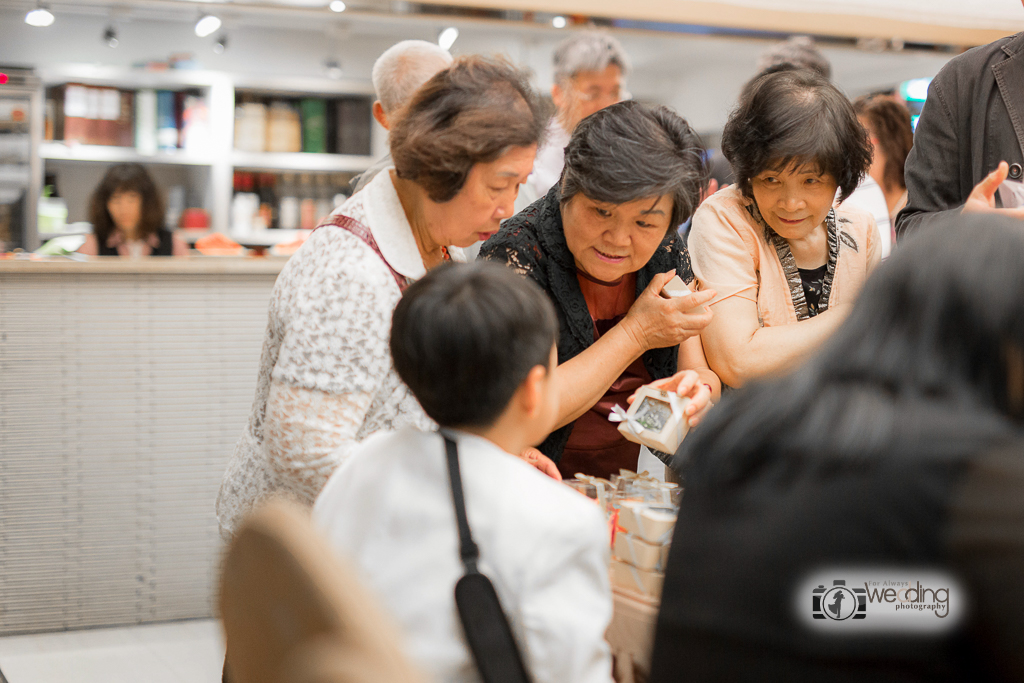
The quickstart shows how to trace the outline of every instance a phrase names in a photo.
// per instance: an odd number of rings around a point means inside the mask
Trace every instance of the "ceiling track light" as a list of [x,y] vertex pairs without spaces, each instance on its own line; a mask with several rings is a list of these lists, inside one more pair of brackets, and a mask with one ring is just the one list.
[[106,45],[111,48],[115,48],[119,45],[119,40],[117,36],[117,32],[113,24],[107,26],[103,34],[103,40]]
[[567,24],[567,19],[563,16],[559,15],[552,18],[552,26],[557,29],[565,28]]
[[459,30],[455,27],[447,27],[440,32],[438,39],[438,45],[445,50],[450,50],[453,45],[456,41],[459,35]]
[[216,54],[222,54],[226,50],[228,43],[226,33],[221,33],[218,37],[212,48],[213,52]]
[[221,26],[222,22],[218,17],[209,14],[205,14],[200,16],[195,25],[195,34],[199,37],[207,37],[217,31]]
[[26,24],[36,27],[47,27],[54,23],[55,17],[45,5],[40,4],[34,9],[29,11],[26,15],[24,20]]

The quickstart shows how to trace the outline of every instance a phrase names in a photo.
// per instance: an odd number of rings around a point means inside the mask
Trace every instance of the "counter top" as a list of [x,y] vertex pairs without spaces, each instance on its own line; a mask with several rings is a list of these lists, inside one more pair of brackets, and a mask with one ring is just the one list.
[[48,257],[40,260],[0,259],[0,274],[158,274],[277,275],[287,261],[287,257],[224,257],[214,256],[158,257],[132,259],[112,256],[108,257],[89,257],[82,261],[59,257]]

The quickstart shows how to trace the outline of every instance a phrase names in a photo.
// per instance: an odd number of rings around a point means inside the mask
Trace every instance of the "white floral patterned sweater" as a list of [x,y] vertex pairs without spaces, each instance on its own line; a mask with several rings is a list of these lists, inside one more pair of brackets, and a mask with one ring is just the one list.
[[[217,514],[223,535],[230,536],[248,509],[270,495],[282,495],[311,506],[332,473],[356,444],[375,432],[411,426],[426,429],[433,425],[394,370],[388,347],[391,316],[401,294],[394,277],[381,259],[365,242],[342,228],[327,225],[316,230],[282,270],[272,293],[255,397],[249,421],[230,458],[217,499]],[[426,273],[410,227],[388,172],[384,172],[334,211],[368,227],[388,263],[401,275],[416,280]],[[459,248],[449,248],[453,260],[465,260]]]

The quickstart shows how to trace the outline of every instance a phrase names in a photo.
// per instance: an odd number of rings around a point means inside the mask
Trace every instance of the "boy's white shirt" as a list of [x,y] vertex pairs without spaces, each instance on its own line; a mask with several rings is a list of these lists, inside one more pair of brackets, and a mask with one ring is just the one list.
[[[494,584],[535,683],[611,682],[612,658],[604,636],[613,612],[608,572],[609,548],[607,525],[599,507],[483,438],[456,431],[467,514],[473,537],[480,550],[480,569]],[[337,551],[355,563],[366,582],[397,619],[405,634],[404,651],[435,682],[476,682],[480,680],[464,637],[454,601],[454,586],[463,573],[443,442],[439,434],[410,429],[374,435],[363,442],[329,480],[314,507],[314,517]]]

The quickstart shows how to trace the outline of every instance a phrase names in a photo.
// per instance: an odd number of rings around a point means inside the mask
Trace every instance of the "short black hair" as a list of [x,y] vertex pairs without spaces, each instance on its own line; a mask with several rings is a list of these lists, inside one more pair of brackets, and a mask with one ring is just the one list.
[[559,328],[553,306],[539,286],[494,262],[476,262],[472,264],[447,264],[437,267],[408,288],[393,313],[390,347],[395,368],[429,417],[443,427],[485,427],[494,423],[507,407],[513,395],[535,365],[549,367]]
[[815,72],[804,69],[785,69],[768,73],[757,78],[745,88],[737,108],[732,112],[723,132],[722,150],[736,174],[737,182],[744,195],[751,196],[751,179],[767,169],[782,170],[794,164],[812,164],[833,177],[841,190],[840,201],[849,197],[859,184],[871,163],[872,151],[866,131],[860,124],[850,100],[827,80]]
[[607,107],[585,118],[577,125],[565,150],[565,163],[561,179],[561,200],[564,204],[580,193],[593,200],[613,204],[621,204],[645,198],[667,195],[673,200],[671,227],[676,228],[693,214],[708,183],[709,175],[705,149],[699,137],[684,119],[667,107],[626,101]]

